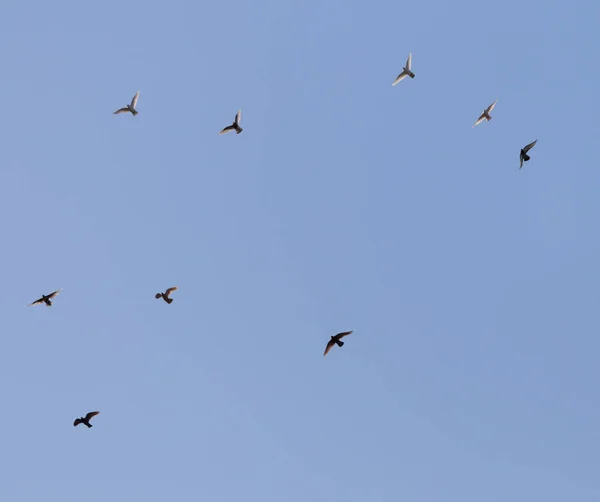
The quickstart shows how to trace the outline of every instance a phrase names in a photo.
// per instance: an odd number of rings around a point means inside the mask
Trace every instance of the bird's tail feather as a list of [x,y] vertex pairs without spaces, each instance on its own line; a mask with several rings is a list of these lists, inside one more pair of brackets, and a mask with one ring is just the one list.
[[138,112],[134,110],[135,111],[132,111],[133,116],[135,116],[140,112]]
[[165,299],[168,304],[172,303],[173,301],[173,299],[171,298],[167,298]]
[[242,128],[238,126],[236,129],[236,133],[238,134],[242,132],[243,130]]
[[530,160],[530,156],[525,153],[523,155],[523,160],[526,161]]
[[344,344],[345,343],[340,340],[337,340],[336,342],[339,347],[342,347]]

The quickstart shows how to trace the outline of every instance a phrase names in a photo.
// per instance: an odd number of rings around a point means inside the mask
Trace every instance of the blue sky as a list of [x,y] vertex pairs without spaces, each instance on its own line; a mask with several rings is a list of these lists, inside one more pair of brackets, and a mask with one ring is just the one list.
[[[1,182],[3,288],[2,302],[0,499],[12,502],[60,502],[121,500],[302,501],[586,502],[599,500],[598,298],[600,238],[597,231],[600,176],[596,161],[599,6],[592,2],[374,2],[338,1],[120,2],[101,3],[4,1],[0,6],[0,43],[2,47]],[[321,356],[330,334],[354,329],[343,348]],[[390,86],[411,51],[416,78]],[[243,134],[216,135],[241,107]],[[139,116],[111,114],[140,90]],[[52,308],[25,306],[57,288],[64,288]],[[97,408],[93,429],[72,426],[73,419]],[[483,108],[497,99],[492,121],[471,128]],[[519,172],[519,148],[537,138],[530,160]],[[155,292],[178,285],[172,305],[154,299]]]

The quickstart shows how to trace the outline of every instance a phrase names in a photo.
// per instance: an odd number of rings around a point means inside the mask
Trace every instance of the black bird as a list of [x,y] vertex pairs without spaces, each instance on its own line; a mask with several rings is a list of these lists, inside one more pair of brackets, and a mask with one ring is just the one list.
[[42,295],[42,297],[38,299],[27,306],[32,306],[44,303],[49,307],[53,304],[52,303],[51,299],[52,299],[62,291],[62,287],[61,289],[55,291],[47,295]]
[[241,133],[243,129],[239,126],[239,123],[241,119],[241,110],[238,110],[238,111],[235,117],[233,124],[222,129],[219,133],[221,135],[226,133],[232,130],[235,130],[237,134]]
[[179,288],[175,286],[168,289],[163,293],[157,293],[155,296],[156,299],[162,298],[169,304],[173,302],[173,299],[170,298],[170,294],[174,291],[178,289]]
[[345,344],[340,339],[352,333],[352,331],[347,331],[349,332],[344,332],[336,334],[335,336],[331,336],[330,340],[327,344],[326,348],[324,352],[324,357],[329,352],[332,347],[336,344],[340,347],[341,347]]
[[520,154],[520,170],[523,166],[523,162],[526,162],[530,160],[530,156],[526,154],[530,149],[534,147],[537,141],[537,138],[536,140],[527,145],[523,148],[521,149]]
[[89,421],[90,421],[90,419],[99,414],[99,411],[92,411],[94,412],[90,412],[84,417],[76,418],[73,425],[76,426],[82,423],[88,427],[89,428],[93,427],[92,426]]

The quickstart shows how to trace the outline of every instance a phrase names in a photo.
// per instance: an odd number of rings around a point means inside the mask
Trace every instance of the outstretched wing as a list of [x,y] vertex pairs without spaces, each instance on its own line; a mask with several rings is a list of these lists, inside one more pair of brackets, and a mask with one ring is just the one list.
[[476,123],[472,126],[475,127],[481,123],[485,118],[485,114],[481,114]]
[[491,113],[491,112],[494,108],[496,106],[497,100],[495,101],[488,107],[486,111],[487,111],[488,114]]
[[133,108],[135,108],[140,94],[140,93],[139,89],[133,98],[132,97],[131,106]]
[[326,356],[335,343],[333,340],[330,340],[327,344],[326,348],[323,355]]
[[406,63],[406,68],[409,70],[411,70],[412,55],[410,52]]
[[176,286],[174,287],[168,288],[165,293],[167,296],[171,294],[172,292],[177,290],[179,288]]
[[51,299],[58,295],[62,290],[62,288],[60,289],[55,291],[49,295],[48,296],[49,299]]
[[119,114],[128,112],[130,110],[126,107],[123,107],[113,113],[114,114]]
[[85,416],[86,421],[88,421],[95,416],[99,414],[99,411],[95,411],[87,413],[86,418]]
[[404,71],[401,73],[400,73],[392,84],[392,86],[394,86],[398,84],[401,81],[409,75]]
[[234,122],[238,125],[241,119],[241,109],[239,109],[235,117],[235,121]]
[[80,424],[81,423],[83,423],[80,418],[77,418],[74,422],[74,424],[72,425],[76,426]]
[[523,151],[521,151],[520,154],[520,169],[522,168],[524,160]]
[[220,135],[224,134],[230,131],[235,129],[235,126],[233,125],[231,125],[226,127],[219,132]]
[[523,151],[526,153],[532,148],[534,147],[537,141],[537,138],[536,140],[527,145],[523,148]]
[[32,306],[37,305],[43,303],[44,303],[44,302],[43,298],[40,298],[38,299],[27,306]]
[[352,333],[352,331],[349,331],[345,332],[339,333],[336,335],[335,336],[338,340]]

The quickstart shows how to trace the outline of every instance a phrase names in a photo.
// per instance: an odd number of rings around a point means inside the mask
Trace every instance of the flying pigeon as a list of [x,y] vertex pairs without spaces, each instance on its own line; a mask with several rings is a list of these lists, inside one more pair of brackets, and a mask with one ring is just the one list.
[[172,287],[168,289],[163,293],[157,293],[155,296],[156,299],[162,298],[169,304],[173,302],[173,298],[170,298],[170,294],[174,291],[178,289],[178,287]]
[[414,78],[415,74],[411,71],[411,67],[412,55],[410,52],[405,67],[403,67],[403,71],[400,73],[392,84],[392,86],[395,86],[407,76]]
[[118,114],[130,112],[134,116],[138,114],[139,112],[135,109],[139,96],[140,92],[138,89],[138,91],[132,99],[131,103],[128,105],[114,112],[114,114]]
[[89,423],[90,419],[99,414],[99,411],[92,411],[94,412],[90,412],[84,417],[76,418],[73,425],[76,426],[82,423],[88,427],[89,428],[94,427]]
[[238,111],[235,117],[233,124],[222,129],[219,133],[221,135],[226,133],[232,130],[235,130],[237,134],[241,133],[243,129],[239,126],[239,124],[241,117],[241,110],[238,110]]
[[530,156],[526,154],[528,151],[534,147],[537,141],[537,138],[536,140],[527,145],[521,149],[520,154],[520,170],[523,166],[523,162],[526,162],[530,160]]
[[490,114],[491,112],[494,108],[497,102],[497,100],[487,107],[479,117],[475,124],[474,123],[473,128],[479,124],[485,119],[487,119],[487,121],[491,120],[492,118]]
[[49,307],[53,304],[51,300],[62,291],[62,287],[61,289],[55,291],[47,295],[41,295],[43,296],[30,304],[27,306],[32,306],[44,303]]
[[340,339],[352,333],[352,331],[347,331],[349,332],[344,332],[336,334],[335,336],[331,336],[330,340],[327,344],[326,348],[324,352],[324,357],[329,352],[332,347],[336,344],[340,347],[341,347],[345,344]]

